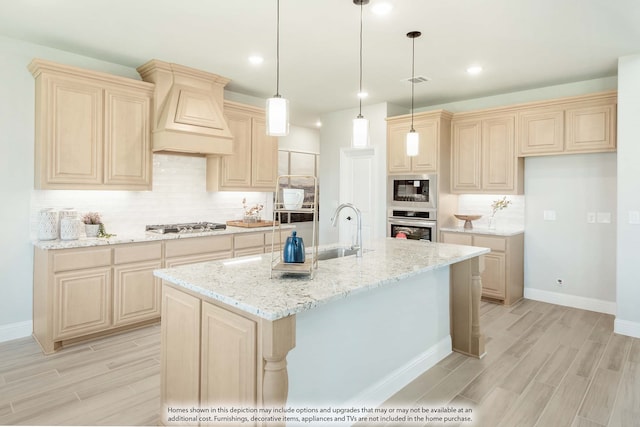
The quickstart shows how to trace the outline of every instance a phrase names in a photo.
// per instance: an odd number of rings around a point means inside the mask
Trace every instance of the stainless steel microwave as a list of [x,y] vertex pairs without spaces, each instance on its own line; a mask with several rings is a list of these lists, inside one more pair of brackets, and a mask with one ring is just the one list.
[[422,175],[400,175],[388,177],[387,199],[387,206],[390,207],[420,209],[425,208],[433,209],[437,208],[437,175],[433,174],[426,174]]

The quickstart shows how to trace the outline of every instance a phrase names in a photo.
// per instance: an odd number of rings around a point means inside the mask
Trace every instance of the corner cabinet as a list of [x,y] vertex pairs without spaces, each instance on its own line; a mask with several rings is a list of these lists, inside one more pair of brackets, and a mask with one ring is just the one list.
[[278,169],[278,138],[266,135],[265,113],[263,109],[233,102],[224,101],[224,115],[233,136],[233,154],[225,156],[207,156],[207,191],[272,191],[276,184]]
[[415,173],[435,173],[440,171],[441,153],[443,143],[448,149],[449,143],[449,133],[451,117],[451,113],[441,110],[436,111],[414,114],[414,130],[420,135],[419,154],[413,157],[406,156],[405,138],[411,127],[411,115],[406,115],[387,118],[387,170],[389,175]]
[[524,288],[524,234],[519,234],[508,236],[489,235],[464,232],[455,232],[441,231],[441,243],[447,243],[491,248],[491,252],[483,255],[484,269],[481,274],[482,286],[482,297],[487,299],[501,301],[505,306],[510,306],[523,298]]
[[136,190],[151,190],[151,151],[150,112],[153,90],[153,84],[36,59],[28,66],[36,81],[35,166],[35,189]]
[[589,95],[552,100],[524,106],[518,113],[519,130],[518,141],[518,155],[523,157],[530,156],[606,152],[616,151],[616,115],[617,93],[613,91]]
[[452,122],[451,193],[524,194],[524,167],[523,160],[516,157],[515,152],[515,114],[511,113],[491,114],[470,114],[460,113],[455,116]]

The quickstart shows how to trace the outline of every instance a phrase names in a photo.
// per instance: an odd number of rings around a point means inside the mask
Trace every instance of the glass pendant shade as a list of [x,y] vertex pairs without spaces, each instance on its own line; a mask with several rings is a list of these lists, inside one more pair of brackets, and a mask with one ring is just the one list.
[[353,125],[352,144],[351,144],[353,148],[363,148],[369,146],[369,120],[360,115],[357,118],[353,119]]
[[406,152],[407,156],[417,156],[419,153],[419,135],[413,128],[406,135]]
[[289,132],[289,101],[281,97],[278,96],[267,99],[266,105],[266,134],[272,136],[286,136]]

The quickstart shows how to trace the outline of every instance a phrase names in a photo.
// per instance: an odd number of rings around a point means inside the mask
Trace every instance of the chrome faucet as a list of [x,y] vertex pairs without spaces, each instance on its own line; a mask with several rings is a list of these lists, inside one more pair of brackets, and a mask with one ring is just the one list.
[[361,211],[351,203],[343,203],[338,206],[335,211],[331,219],[332,226],[336,227],[337,223],[339,212],[344,208],[351,208],[354,212],[356,216],[357,225],[357,230],[356,245],[352,245],[351,249],[357,250],[356,257],[362,257],[362,224]]

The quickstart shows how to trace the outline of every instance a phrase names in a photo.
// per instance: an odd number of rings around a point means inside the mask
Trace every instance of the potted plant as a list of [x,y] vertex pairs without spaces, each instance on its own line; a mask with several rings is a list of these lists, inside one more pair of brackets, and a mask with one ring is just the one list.
[[102,223],[101,218],[99,213],[95,212],[89,212],[83,215],[82,220],[85,224],[85,228],[86,236],[94,238],[98,236]]
[[489,229],[496,229],[495,216],[497,212],[506,208],[512,203],[511,200],[507,200],[507,196],[505,196],[501,199],[496,200],[491,204],[492,213],[489,219]]

